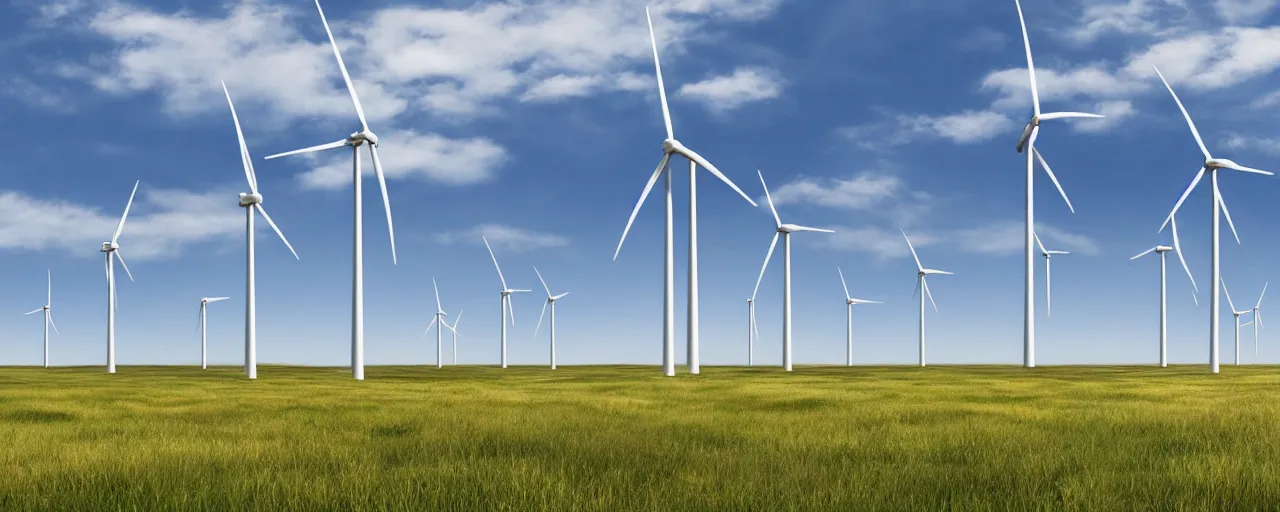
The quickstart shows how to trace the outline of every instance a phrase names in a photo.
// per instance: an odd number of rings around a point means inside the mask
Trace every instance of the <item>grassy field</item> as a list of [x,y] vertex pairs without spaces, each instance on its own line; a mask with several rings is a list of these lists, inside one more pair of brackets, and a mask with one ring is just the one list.
[[238,368],[123,367],[113,376],[98,368],[0,368],[0,511],[25,510],[513,510],[1265,510],[1280,508],[1280,368],[1229,366],[1215,377],[1204,367],[929,367],[800,367],[789,376],[776,368],[704,368],[704,375],[663,378],[655,367],[480,368],[368,367],[365,382],[354,382],[347,369],[262,366],[257,381],[243,380]]

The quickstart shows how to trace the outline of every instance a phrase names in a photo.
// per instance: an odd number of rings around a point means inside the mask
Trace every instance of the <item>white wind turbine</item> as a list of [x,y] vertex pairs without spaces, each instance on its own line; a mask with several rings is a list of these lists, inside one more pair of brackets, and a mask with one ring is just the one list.
[[1235,365],[1239,366],[1240,362],[1240,326],[1241,328],[1240,316],[1252,312],[1248,309],[1244,310],[1235,310],[1235,309],[1224,281],[1221,281],[1221,285],[1234,318],[1234,335]]
[[1274,175],[1270,172],[1243,166],[1231,160],[1223,158],[1213,158],[1201,138],[1189,114],[1159,70],[1153,66],[1157,74],[1172,96],[1184,117],[1204,157],[1203,164],[1162,225],[1160,231],[1169,223],[1180,207],[1207,171],[1210,173],[1213,190],[1212,219],[1211,280],[1215,285],[1210,296],[1210,366],[1213,373],[1219,373],[1219,300],[1218,285],[1221,281],[1219,258],[1220,233],[1219,210],[1226,219],[1238,244],[1240,243],[1238,235],[1218,187],[1218,170],[1225,169],[1268,175]]
[[500,364],[501,368],[507,368],[507,316],[509,311],[510,315],[511,326],[515,325],[514,313],[510,295],[514,293],[530,292],[533,290],[523,289],[512,289],[507,286],[499,265],[493,252],[486,238],[482,236],[484,242],[494,263],[500,278],[503,288],[501,291],[501,308],[500,335],[501,339],[500,360]]
[[1074,209],[1057,179],[1044,159],[1034,145],[1037,137],[1041,121],[1048,120],[1074,118],[1101,118],[1105,116],[1096,114],[1072,112],[1041,113],[1035,71],[1025,22],[1019,2],[1015,0],[1019,18],[1029,74],[1033,108],[1033,114],[1019,138],[1016,148],[1019,153],[1026,149],[1025,199],[1024,320],[1024,367],[1035,367],[1034,254],[1034,196],[1033,192],[1034,160],[1039,161],[1073,213]]
[[748,306],[749,318],[748,341],[748,366],[753,366],[754,342],[759,336],[756,322],[755,307],[755,301],[760,284],[760,279],[758,278],[755,288],[751,297],[746,300]]
[[[238,194],[238,204],[246,211],[246,283],[244,368],[247,378],[256,379],[256,307],[255,230],[255,211],[261,215],[295,257],[299,259],[298,255],[262,206],[263,198],[258,189],[256,175],[235,108],[224,81],[222,85],[235,125],[242,163],[250,192]],[[204,365],[203,347],[202,349],[202,369]]]
[[1160,257],[1160,322],[1159,326],[1160,338],[1160,367],[1167,367],[1167,322],[1166,275],[1165,252],[1174,251],[1178,257],[1193,287],[1193,300],[1198,306],[1198,300],[1196,296],[1198,289],[1181,251],[1177,231],[1176,220],[1172,223],[1173,241],[1173,246],[1158,245],[1134,256],[1129,259],[1134,260],[1151,253],[1156,252]]
[[925,337],[925,325],[924,321],[925,309],[925,297],[927,296],[937,313],[937,307],[935,302],[927,285],[926,277],[929,275],[939,274],[944,275],[953,275],[953,273],[941,270],[924,268],[921,263],[909,239],[903,230],[904,238],[907,242],[917,266],[917,280],[915,292],[920,295],[920,303],[919,308],[920,312],[919,323],[919,362],[921,367],[926,366]]
[[[43,312],[44,325],[43,334],[43,367],[49,368],[49,329],[51,325],[55,332],[60,334],[52,320],[51,313],[51,271],[47,271],[47,297],[46,304],[41,307],[33,310],[24,314],[24,316],[33,314],[39,312]],[[1255,339],[1256,337],[1256,328],[1255,330]]]
[[[672,156],[678,154],[685,157],[689,162],[690,192],[690,210],[687,335],[689,372],[693,374],[700,373],[699,339],[698,272],[697,239],[696,169],[700,166],[728,185],[755,208],[756,203],[707,160],[675,139],[670,113],[668,108],[651,18],[647,6],[646,12],[663,115],[667,136],[662,145],[664,154],[634,207],[615,252],[614,261],[618,255],[639,209],[658,180],[664,173]],[[665,188],[666,204],[665,233],[663,362],[665,375],[674,376],[674,267],[671,174],[666,172]]]
[[445,327],[449,328],[452,334],[452,365],[457,365],[457,342],[459,335],[457,328],[464,311],[460,309],[458,316],[455,319],[453,324],[444,323]]
[[1264,287],[1255,305],[1252,309],[1252,318],[1250,322],[1253,324],[1255,352],[1255,357],[1257,356],[1258,350],[1258,331],[1259,327],[1263,327],[1260,312],[1260,305],[1266,290],[1269,283],[1264,283]]
[[882,302],[852,298],[849,292],[841,269],[838,266],[838,271],[845,294],[846,306],[846,322],[847,326],[846,337],[846,366],[853,366],[852,317],[852,306],[856,304],[879,304]]
[[108,373],[115,374],[115,313],[116,301],[114,261],[118,259],[130,281],[134,281],[119,250],[120,246],[118,240],[122,232],[130,208],[140,181],[136,181],[124,212],[110,241],[103,242],[100,251],[105,253],[105,269],[108,290],[107,311],[107,363]]
[[547,294],[547,299],[544,303],[534,334],[534,339],[536,339],[543,317],[546,312],[548,305],[550,306],[550,369],[556,369],[555,303],[558,300],[569,294],[568,292],[553,296],[539,271],[534,267],[536,273]]
[[1051,316],[1051,267],[1050,269],[1051,256],[1056,255],[1066,255],[1071,253],[1067,251],[1054,250],[1052,251],[1046,249],[1038,237],[1038,235],[1034,235],[1035,241],[1041,253],[1045,259],[1046,279],[1046,304],[1047,316]]
[[765,193],[767,202],[776,224],[776,231],[772,240],[757,281],[757,289],[767,267],[780,235],[783,240],[784,260],[783,293],[783,366],[785,371],[792,371],[791,286],[791,253],[790,234],[794,232],[811,232],[834,233],[833,230],[809,227],[792,224],[782,224],[774,206],[762,173],[758,169],[758,175]]
[[[424,332],[422,338],[426,336],[435,325],[437,333],[436,339],[437,351],[436,356],[437,368],[443,368],[442,346],[443,338],[443,328],[451,328],[443,321],[446,314],[442,308],[441,302],[439,297],[438,288],[435,278],[433,276],[433,287],[437,304],[437,312],[433,315],[433,319]],[[456,332],[455,334],[455,352],[456,350]]]
[[199,304],[199,329],[201,341],[201,369],[207,369],[207,304],[213,303],[229,299],[231,297],[202,297]]
[[361,130],[337,141],[269,156],[265,159],[351,146],[353,153],[353,183],[354,201],[352,323],[352,376],[359,381],[364,379],[363,228],[362,180],[359,147],[368,145],[381,191],[388,225],[393,264],[397,262],[391,211],[385,178],[377,150],[378,138],[369,128],[364,112],[319,2],[316,0],[316,5],[329,38],[333,51],[361,124]]

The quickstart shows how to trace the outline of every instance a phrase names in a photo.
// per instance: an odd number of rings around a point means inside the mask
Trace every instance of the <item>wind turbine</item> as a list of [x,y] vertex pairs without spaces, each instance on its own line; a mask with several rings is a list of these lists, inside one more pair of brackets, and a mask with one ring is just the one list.
[[500,278],[503,288],[501,291],[501,305],[500,307],[502,316],[500,324],[501,349],[500,362],[501,368],[507,368],[507,316],[509,311],[510,315],[511,326],[515,325],[514,313],[510,295],[514,293],[530,292],[533,290],[523,289],[510,289],[505,282],[504,278],[495,256],[486,238],[482,236],[484,242],[494,263]]
[[378,138],[370,129],[360,102],[326,19],[318,1],[316,6],[328,35],[333,51],[361,124],[361,130],[337,141],[269,156],[265,159],[351,146],[353,153],[353,186],[354,198],[352,328],[352,367],[353,377],[358,380],[364,380],[363,235],[362,179],[359,147],[368,145],[381,191],[388,227],[393,263],[396,264],[396,253],[391,211],[385,178],[377,150]]
[[[443,319],[446,314],[442,308],[435,278],[433,276],[433,287],[437,304],[437,310],[431,322],[427,327],[422,336],[424,338],[434,325],[436,327],[437,335],[437,352],[436,356],[437,368],[443,368],[442,347],[443,338],[442,333],[442,328],[450,328]],[[456,337],[455,339],[455,351],[456,349]]]
[[1241,315],[1250,313],[1252,310],[1235,310],[1235,309],[1224,281],[1221,281],[1222,288],[1226,296],[1234,318],[1235,365],[1240,365],[1240,329],[1241,325],[1240,320]]
[[135,184],[123,214],[112,236],[110,241],[103,242],[100,251],[105,253],[105,270],[107,281],[108,294],[107,307],[107,363],[108,373],[115,374],[115,313],[116,301],[114,261],[118,260],[131,281],[133,281],[131,274],[119,250],[120,246],[118,242],[127,218],[128,213],[140,182],[139,179]]
[[1241,243],[1218,187],[1218,170],[1225,169],[1268,175],[1274,175],[1270,172],[1243,166],[1231,160],[1223,158],[1213,158],[1201,138],[1189,114],[1167,81],[1155,66],[1153,66],[1157,74],[1172,96],[1184,117],[1204,157],[1203,164],[1162,225],[1160,231],[1169,223],[1180,207],[1208,170],[1213,187],[1212,220],[1211,280],[1215,285],[1210,296],[1210,364],[1212,373],[1219,373],[1219,296],[1217,284],[1221,282],[1219,259],[1220,232],[1219,209],[1226,218],[1237,243]]
[[785,371],[792,371],[791,286],[791,253],[790,234],[794,232],[811,232],[834,233],[833,230],[809,227],[792,224],[782,224],[774,206],[762,173],[758,169],[758,175],[765,193],[767,202],[776,224],[776,231],[772,240],[757,281],[757,289],[767,267],[780,235],[783,240],[784,259],[783,294],[783,365]]
[[1046,250],[1037,235],[1034,235],[1035,242],[1039,248],[1041,253],[1045,259],[1046,279],[1046,304],[1047,316],[1051,316],[1051,271],[1050,264],[1052,255],[1064,255],[1071,254],[1067,251],[1051,250]]
[[455,319],[453,325],[451,325],[444,323],[445,327],[449,328],[452,334],[452,342],[453,346],[452,357],[452,364],[456,366],[457,364],[457,342],[459,335],[457,328],[464,311],[460,309],[458,316]]
[[882,302],[852,298],[849,292],[841,269],[838,266],[838,271],[845,294],[846,306],[846,320],[847,325],[846,338],[846,366],[853,366],[852,335],[852,306],[856,304],[879,304]]
[[[258,190],[256,176],[234,105],[224,82],[222,84],[235,125],[242,163],[250,192],[238,194],[238,204],[246,211],[246,293],[245,316],[245,345],[244,368],[247,378],[256,380],[256,323],[255,210],[262,215],[265,220],[295,257],[300,258],[262,206],[263,197]],[[204,353],[202,347],[202,368],[204,368]]]
[[1255,306],[1252,309],[1252,318],[1251,323],[1253,324],[1255,351],[1255,357],[1257,356],[1258,348],[1258,331],[1259,327],[1262,327],[1262,320],[1260,314],[1260,305],[1266,290],[1268,283],[1264,283],[1264,287]]
[[[688,341],[688,364],[691,375],[700,373],[698,332],[699,326],[696,185],[696,169],[700,166],[728,185],[755,208],[756,203],[705,158],[685,146],[674,137],[673,127],[666,98],[651,17],[646,6],[646,14],[654,59],[660,99],[667,137],[662,143],[663,157],[646,185],[629,218],[614,255],[615,261],[638,212],[651,190],[667,168],[670,160],[675,153],[684,156],[689,162],[690,192],[690,210],[687,337]],[[666,172],[665,188],[666,202],[664,280],[664,338],[663,361],[665,375],[674,377],[674,267],[671,174]]]
[[1019,138],[1016,148],[1019,154],[1026,150],[1025,200],[1024,319],[1024,367],[1035,367],[1034,249],[1033,245],[1034,231],[1034,160],[1038,160],[1074,214],[1074,209],[1057,179],[1042,156],[1034,147],[1041,121],[1048,120],[1074,118],[1101,118],[1105,116],[1090,113],[1068,112],[1042,113],[1039,101],[1035,71],[1025,22],[1019,0],[1014,0],[1018,13],[1030,80],[1030,87],[1033,105],[1033,114]]
[[546,312],[548,305],[550,306],[550,367],[552,370],[556,369],[555,332],[555,302],[570,293],[568,292],[553,296],[549,290],[544,280],[536,268],[534,267],[536,273],[547,294],[547,299],[543,306],[535,331],[534,336],[535,341],[541,324],[543,316]]
[[925,296],[927,295],[929,300],[937,313],[937,306],[927,285],[926,276],[936,274],[953,275],[953,273],[941,270],[924,268],[921,263],[916,252],[904,230],[903,232],[904,238],[907,242],[911,251],[917,267],[917,281],[915,293],[920,294],[919,340],[919,360],[921,368],[926,366],[925,349],[925,325],[924,321],[925,307]]
[[1160,344],[1160,367],[1167,367],[1167,320],[1166,277],[1165,252],[1174,251],[1178,257],[1193,287],[1193,300],[1198,306],[1198,300],[1196,296],[1198,289],[1181,251],[1177,231],[1176,220],[1172,223],[1173,241],[1173,246],[1158,245],[1134,256],[1129,259],[1134,260],[1151,253],[1156,252],[1160,257]]
[[[52,320],[51,313],[51,271],[47,271],[47,297],[46,304],[39,308],[33,310],[24,314],[24,316],[30,315],[39,312],[43,312],[44,319],[43,340],[43,347],[44,355],[43,364],[45,368],[49,368],[49,327],[52,326],[55,332],[60,334]],[[1255,330],[1255,339],[1256,337],[1256,328]]]
[[213,303],[229,299],[231,297],[202,297],[199,306],[199,329],[201,337],[201,368],[207,370],[207,304]]
[[755,301],[758,291],[760,283],[760,279],[758,279],[755,288],[751,297],[746,300],[748,306],[749,318],[748,341],[748,365],[753,367],[754,340],[759,339],[759,336],[756,322],[755,307]]

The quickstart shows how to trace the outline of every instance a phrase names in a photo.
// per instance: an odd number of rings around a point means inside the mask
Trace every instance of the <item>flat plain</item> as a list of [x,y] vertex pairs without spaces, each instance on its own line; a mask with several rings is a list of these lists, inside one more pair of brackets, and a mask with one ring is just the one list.
[[1273,510],[1280,506],[1280,367],[1224,365],[1220,375],[1210,375],[1204,365],[1169,367],[1007,367],[993,366],[871,367],[798,366],[790,375],[775,367],[708,367],[699,376],[662,377],[657,367],[628,366],[495,367],[368,367],[365,382],[353,381],[348,369],[263,366],[256,381],[244,380],[239,368],[121,367],[111,376],[101,368],[0,368],[0,510],[611,510]]

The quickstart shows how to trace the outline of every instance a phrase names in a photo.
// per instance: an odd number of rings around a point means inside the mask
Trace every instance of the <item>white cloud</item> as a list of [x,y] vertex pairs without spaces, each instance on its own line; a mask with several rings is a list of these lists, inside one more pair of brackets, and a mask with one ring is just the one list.
[[1131,102],[1127,100],[1109,100],[1098,103],[1091,110],[1091,112],[1106,116],[1101,119],[1084,119],[1075,121],[1072,126],[1077,131],[1089,133],[1096,133],[1105,131],[1133,116],[1136,112]]
[[851,209],[865,209],[899,194],[904,187],[901,179],[897,176],[875,173],[863,173],[848,179],[821,179],[802,177],[769,191],[774,204],[779,206],[793,203],[808,204],[832,208]]
[[565,237],[558,235],[533,231],[514,227],[496,224],[482,224],[464,231],[444,233],[436,236],[437,242],[445,244],[463,243],[476,244],[483,244],[483,239],[487,239],[496,252],[499,248],[516,252],[523,252],[541,249],[562,247],[569,244],[569,240]]
[[1183,0],[1085,0],[1079,21],[1066,32],[1069,38],[1081,43],[1092,42],[1105,35],[1137,35],[1161,37],[1171,33],[1179,23],[1177,21],[1189,17],[1191,13]]
[[1216,34],[1196,34],[1157,43],[1146,50],[1130,57],[1126,69],[1131,75],[1149,77],[1154,74],[1152,65],[1158,65],[1166,78],[1172,82],[1176,90],[1182,84],[1196,90],[1213,90],[1231,86],[1272,72],[1280,67],[1280,26],[1264,28],[1231,27]]
[[[417,179],[456,185],[480,183],[490,179],[494,173],[508,158],[505,150],[491,140],[484,138],[450,139],[433,133],[421,134],[408,130],[387,135],[379,141],[379,156],[387,179]],[[341,188],[351,185],[351,159],[347,151],[337,151],[342,155],[327,158],[329,163],[303,174],[301,180],[304,186],[311,188]],[[374,173],[371,158],[362,155],[362,174],[369,175]],[[367,156],[367,151],[360,152]]]
[[1275,8],[1278,0],[1214,0],[1214,8],[1219,16],[1229,23],[1236,24],[1247,24],[1261,20]]
[[1249,135],[1235,134],[1230,134],[1223,144],[1224,147],[1231,150],[1255,150],[1270,155],[1280,155],[1280,138],[1270,137],[1262,137]]
[[32,106],[58,113],[70,113],[75,110],[68,100],[53,92],[47,88],[19,75],[14,75],[0,82],[0,93],[17,99],[22,102]]
[[560,74],[548,78],[529,88],[521,97],[521,101],[552,101],[571,97],[584,96],[590,94],[594,88],[599,87],[602,82],[601,77],[594,75],[588,75],[572,76]]
[[732,74],[712,77],[698,82],[683,85],[678,91],[681,96],[700,102],[715,111],[731,110],[747,103],[775,98],[781,93],[783,82],[775,71],[761,68],[738,68]]
[[[197,193],[174,189],[150,189],[143,186],[139,191],[120,240],[121,250],[127,261],[142,261],[176,257],[186,246],[213,239],[229,239],[243,236],[243,213],[236,205],[235,192]],[[97,255],[102,242],[109,239],[117,224],[127,198],[127,189],[120,188],[120,211],[110,210],[63,201],[38,199],[16,191],[0,191],[0,249],[37,251],[62,250],[74,255],[87,257]]]
[[[910,250],[900,230],[869,227],[833,227],[836,233],[823,237],[822,245],[838,250],[869,253],[879,260],[904,257],[911,258]],[[942,239],[928,232],[915,230],[906,233],[911,237],[911,243],[918,251],[922,248],[937,244]]]
[[[985,254],[1017,254],[1025,250],[1025,224],[1021,221],[999,221],[971,228],[960,229],[948,236],[962,251]],[[1036,232],[1048,249],[1065,250],[1086,255],[1098,254],[1099,250],[1096,243],[1087,236],[1068,232],[1051,226],[1037,224]]]
[[885,120],[861,125],[839,128],[837,133],[853,141],[864,149],[883,150],[922,140],[943,139],[960,144],[974,143],[989,140],[1002,133],[1010,132],[1015,126],[1013,120],[1003,113],[990,110],[967,110],[957,114],[935,116],[920,114],[896,114]]
[[[1133,77],[1115,73],[1100,64],[1093,64],[1063,71],[1037,67],[1036,72],[1040,102],[1044,111],[1056,111],[1050,103],[1081,98],[1124,98],[1150,87],[1149,83]],[[999,96],[992,104],[993,108],[1004,111],[1018,111],[1029,110],[1031,103],[1029,75],[1025,66],[993,72],[983,78],[980,86],[982,90],[998,92]],[[1075,107],[1064,110],[1077,110]]]

